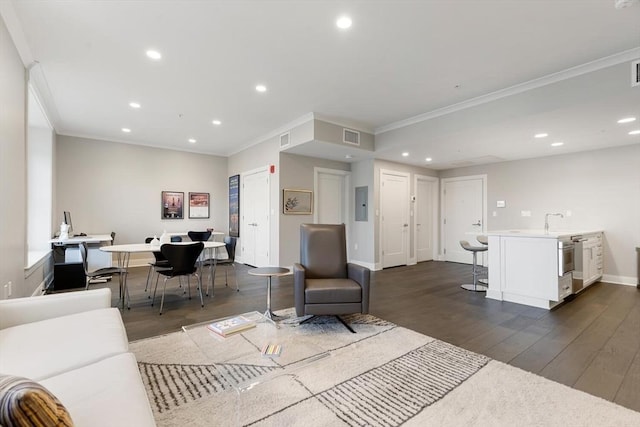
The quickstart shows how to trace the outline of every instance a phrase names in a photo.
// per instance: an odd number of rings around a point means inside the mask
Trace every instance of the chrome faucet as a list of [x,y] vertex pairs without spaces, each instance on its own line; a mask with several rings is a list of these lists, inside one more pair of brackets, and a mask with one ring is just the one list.
[[549,230],[549,224],[548,220],[549,216],[559,216],[564,219],[564,215],[561,213],[548,213],[546,214],[545,215],[545,224],[544,226],[545,234],[548,234]]

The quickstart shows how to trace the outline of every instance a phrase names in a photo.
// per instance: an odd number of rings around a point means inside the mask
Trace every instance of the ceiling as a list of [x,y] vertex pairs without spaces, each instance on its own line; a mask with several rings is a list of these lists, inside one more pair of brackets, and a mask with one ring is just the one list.
[[[375,157],[441,169],[462,165],[541,156],[640,142],[640,136],[628,136],[628,130],[640,128],[640,87],[630,88],[630,60],[640,57],[640,1],[623,8],[614,8],[615,0],[567,1],[546,0],[342,1],[219,1],[84,1],[2,0],[0,10],[24,62],[29,65],[54,127],[61,134],[228,156],[259,142],[312,113],[376,134]],[[350,15],[354,24],[346,31],[334,24],[340,15]],[[534,144],[532,134],[543,131],[550,133],[545,143]],[[634,114],[639,120],[622,128],[616,120]],[[151,48],[161,52],[163,58],[153,62],[144,53]],[[560,137],[566,144],[552,151],[548,144]],[[314,146],[308,152],[323,156],[323,146]],[[263,94],[254,89],[258,83],[268,87]],[[132,109],[129,102],[138,102],[142,108]]]

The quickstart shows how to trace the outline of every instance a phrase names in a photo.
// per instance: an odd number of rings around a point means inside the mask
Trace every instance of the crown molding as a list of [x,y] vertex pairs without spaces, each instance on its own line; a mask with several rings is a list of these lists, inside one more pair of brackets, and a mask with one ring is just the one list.
[[375,129],[375,135],[380,134],[405,127],[458,111],[494,101],[500,99],[521,93],[544,86],[586,74],[636,59],[640,58],[640,47],[628,50],[593,61],[536,79],[483,95],[458,103],[379,127]]

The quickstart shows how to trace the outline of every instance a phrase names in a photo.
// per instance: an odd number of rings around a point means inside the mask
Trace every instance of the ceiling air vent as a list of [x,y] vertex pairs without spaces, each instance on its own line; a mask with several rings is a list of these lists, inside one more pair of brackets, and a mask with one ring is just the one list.
[[343,142],[346,143],[354,145],[360,145],[360,133],[356,131],[344,128],[343,131]]
[[639,60],[632,62],[632,73],[631,78],[632,76],[631,82],[631,86],[640,86],[640,60]]
[[290,132],[288,132],[281,135],[280,136],[280,148],[284,148],[290,145]]

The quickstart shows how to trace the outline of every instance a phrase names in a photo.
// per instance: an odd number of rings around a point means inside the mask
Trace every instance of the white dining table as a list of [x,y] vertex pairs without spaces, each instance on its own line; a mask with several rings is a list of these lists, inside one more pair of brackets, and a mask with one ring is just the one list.
[[[118,267],[128,272],[130,256],[133,253],[161,252],[161,245],[155,245],[144,243],[137,243],[133,244],[127,244],[102,246],[98,249],[105,252],[117,254],[117,259]],[[208,250],[209,254],[208,258],[213,259],[214,263],[210,265],[210,274],[211,286],[213,290],[213,272],[216,266],[216,257],[214,251],[226,245],[222,242],[208,241],[204,241],[203,253]],[[122,283],[122,287],[120,290],[121,299],[123,310],[126,304],[130,310],[130,299],[127,284],[127,278],[128,274],[125,274]],[[174,242],[169,244],[178,245],[185,245],[195,243],[190,240],[185,242]],[[200,282],[202,274],[202,262],[205,257],[200,256]]]

